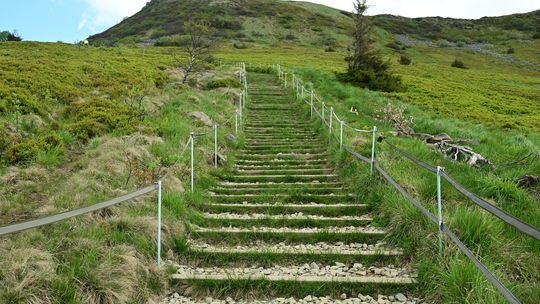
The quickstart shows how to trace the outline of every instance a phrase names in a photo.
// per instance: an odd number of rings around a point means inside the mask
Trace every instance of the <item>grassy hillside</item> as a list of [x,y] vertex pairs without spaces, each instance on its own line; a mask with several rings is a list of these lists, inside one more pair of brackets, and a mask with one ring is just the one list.
[[232,43],[243,43],[274,44],[285,40],[290,43],[322,47],[327,46],[345,45],[349,40],[349,34],[352,29],[352,23],[350,18],[336,10],[319,5],[303,3],[262,0],[236,0],[214,1],[207,0],[201,1],[189,0],[185,1],[155,0],[150,2],[138,13],[103,33],[90,37],[90,41],[96,44],[127,43],[142,42],[146,41],[152,44],[167,45],[176,43],[179,36],[183,35],[183,22],[187,20],[202,20],[208,22],[216,31],[216,35],[224,41]]
[[[183,202],[201,198],[180,195],[188,170],[183,164],[173,166],[189,131],[203,132],[207,129],[186,115],[192,111],[203,111],[221,124],[230,116],[239,92],[236,88],[204,89],[210,80],[236,77],[233,66],[211,64],[188,85],[179,84],[175,60],[182,51],[175,47],[136,47],[132,44],[146,41],[168,43],[181,34],[181,21],[189,10],[213,23],[225,40],[214,56],[221,62],[276,63],[294,69],[356,126],[362,128],[377,124],[387,133],[393,126],[380,120],[381,110],[389,104],[406,106],[406,115],[413,116],[416,132],[443,133],[472,141],[473,148],[495,163],[495,169],[479,169],[445,159],[418,140],[394,139],[400,146],[431,163],[443,165],[457,180],[510,213],[539,228],[540,187],[523,189],[516,186],[516,179],[526,174],[540,174],[540,74],[532,63],[540,64],[540,41],[532,39],[537,12],[521,16],[494,18],[465,22],[438,18],[404,20],[388,16],[375,17],[378,46],[409,89],[401,93],[382,94],[337,83],[333,73],[345,69],[344,56],[352,23],[347,14],[326,7],[303,2],[251,1],[153,1],[140,12],[104,33],[93,37],[94,44],[116,45],[115,47],[88,47],[43,43],[2,43],[0,49],[0,186],[0,225],[18,222],[98,202],[127,192],[154,181],[161,168],[172,168],[174,173],[164,200],[164,252],[169,259],[184,250],[182,218],[188,215]],[[165,273],[154,268],[155,224],[155,197],[151,196],[101,212],[5,238],[0,248],[0,303],[22,303],[39,299],[44,303],[146,303],[149,298],[156,298],[168,288]],[[383,183],[375,183],[373,193],[362,192],[400,233],[395,236],[429,276],[423,277],[423,288],[439,291],[427,297],[448,304],[467,297],[467,303],[503,303],[489,284],[456,250],[449,248],[443,261],[433,258],[435,230]],[[465,201],[445,185],[446,213],[452,225],[490,268],[528,304],[540,295],[538,263],[530,263],[538,257],[539,247]],[[379,156],[385,168],[430,208],[434,208],[433,177],[419,171],[384,147]],[[357,182],[360,190],[369,182],[364,169],[337,155],[335,163],[346,169],[341,174]],[[211,139],[201,138],[199,170],[210,173]],[[512,61],[467,47],[469,42],[489,41],[485,48],[500,55],[513,46]],[[441,25],[441,30],[429,35],[417,30],[425,22]],[[131,101],[143,97],[144,116],[141,120]],[[366,138],[355,138],[353,142],[359,150],[367,152]],[[413,60],[411,66],[399,65],[398,58],[405,53]],[[453,59],[461,59],[469,69],[451,68]],[[413,42],[407,48],[397,35],[404,35]],[[398,31],[400,22],[408,23],[405,33]],[[359,110],[359,116],[347,112],[352,106]],[[233,43],[245,43],[247,48],[234,48]],[[129,178],[133,165],[138,173]],[[328,46],[335,46],[335,52],[328,52]],[[392,43],[401,43],[398,52]],[[295,39],[284,39],[291,33]],[[444,39],[451,44],[438,44]]]
[[[224,126],[221,133],[231,132],[230,123],[225,127],[224,123],[234,111],[234,101],[238,100],[239,90],[232,88],[204,89],[211,80],[236,78],[234,66],[219,67],[208,65],[208,72],[195,78],[189,86],[180,84],[171,54],[178,51],[168,49],[84,48],[61,44],[21,43],[1,45],[0,62],[2,66],[0,86],[3,157],[0,163],[0,226],[59,213],[113,198],[153,183],[168,168],[172,173],[165,182],[163,251],[166,258],[175,258],[171,250],[177,245],[175,237],[182,236],[184,225],[180,219],[187,214],[178,201],[189,170],[186,165],[187,154],[176,163],[190,132],[204,133],[208,128],[187,116],[190,111],[202,111]],[[101,211],[37,229],[2,238],[0,249],[0,303],[147,303],[148,299],[157,299],[167,287],[166,273],[155,268],[156,198],[154,194]],[[197,170],[202,175],[210,169],[213,138],[197,139]],[[128,99],[142,95],[145,113],[144,119],[135,118],[139,113],[129,106]]]

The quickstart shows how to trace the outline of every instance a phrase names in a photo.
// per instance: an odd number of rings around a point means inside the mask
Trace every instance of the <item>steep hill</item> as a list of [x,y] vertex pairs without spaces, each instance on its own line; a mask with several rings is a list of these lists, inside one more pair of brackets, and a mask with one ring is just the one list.
[[[183,24],[187,19],[204,20],[216,29],[216,35],[229,43],[252,43],[273,45],[283,42],[320,47],[342,47],[350,44],[350,34],[353,28],[352,13],[309,2],[262,0],[152,0],[138,13],[106,31],[89,38],[93,43],[109,45],[116,43],[139,43],[163,45],[174,45],[177,37],[183,34]],[[529,40],[534,37],[538,38],[540,31],[540,11],[497,17],[486,17],[476,20],[457,19],[436,17],[410,18],[388,15],[373,16],[373,21],[376,26],[392,34],[404,34],[419,39],[439,40],[443,39],[452,42],[474,43],[479,42],[498,42],[513,39],[522,39]]]

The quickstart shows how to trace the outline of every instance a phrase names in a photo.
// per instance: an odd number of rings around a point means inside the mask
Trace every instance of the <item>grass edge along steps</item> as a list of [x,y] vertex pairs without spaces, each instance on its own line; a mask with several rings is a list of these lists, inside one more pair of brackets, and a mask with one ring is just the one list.
[[[189,290],[188,295],[178,291],[182,296],[193,297],[192,301],[196,303],[198,299],[216,298],[243,299],[249,295],[253,301],[284,297],[330,297],[339,300],[346,296],[355,297],[360,293],[370,295],[376,299],[381,295],[404,294],[412,297],[416,279],[416,272],[403,258],[402,251],[381,241],[388,232],[384,228],[372,226],[372,218],[365,202],[359,202],[341,182],[327,160],[324,140],[319,137],[303,112],[282,89],[273,75],[260,73],[249,74],[250,101],[245,112],[245,145],[236,157],[236,165],[232,170],[221,175],[217,185],[209,189],[204,201],[192,205],[199,216],[193,218],[188,230],[190,238],[171,279],[182,290]],[[334,225],[341,218],[351,226]],[[334,250],[344,245],[352,248],[344,252]],[[279,246],[296,250],[278,250]],[[321,224],[326,220],[331,220],[328,225]]]

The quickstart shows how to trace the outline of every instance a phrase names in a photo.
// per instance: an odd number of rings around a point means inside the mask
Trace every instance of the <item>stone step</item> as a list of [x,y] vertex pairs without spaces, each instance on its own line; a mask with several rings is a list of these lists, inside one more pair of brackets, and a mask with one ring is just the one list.
[[262,194],[262,195],[266,194],[289,193],[292,191],[300,191],[305,194],[325,194],[345,192],[347,191],[345,189],[336,187],[332,188],[325,188],[313,187],[305,188],[301,187],[293,189],[286,187],[277,187],[273,188],[267,187],[262,188],[211,188],[209,191],[216,194]]
[[276,169],[280,170],[281,169],[292,169],[296,170],[311,169],[330,169],[327,165],[321,164],[317,165],[317,164],[312,165],[308,164],[302,165],[284,165],[277,164],[273,165],[235,165],[234,168],[238,170],[259,170]]
[[286,169],[272,168],[270,169],[240,169],[236,170],[236,174],[249,175],[286,175],[290,174],[294,175],[301,174],[330,174],[335,171],[332,169]]
[[253,226],[251,227],[229,227],[207,228],[194,226],[191,231],[195,233],[199,233],[203,232],[222,233],[233,235],[243,233],[269,233],[274,235],[285,234],[298,234],[302,235],[319,234],[329,235],[332,234],[360,234],[376,236],[383,236],[387,234],[385,230],[368,226],[361,226],[331,227],[333,226],[323,228],[315,227],[296,228],[280,227]]
[[165,299],[161,304],[240,304],[372,304],[383,303],[406,304],[414,304],[421,303],[420,299],[410,296],[408,297],[402,293],[388,296],[379,294],[374,296],[358,294],[350,297],[343,293],[340,297],[334,296],[322,296],[308,295],[304,297],[290,297],[256,299],[241,299],[237,300],[230,297],[223,299],[209,297],[201,298],[195,298],[187,296],[182,296],[175,292],[174,294]]
[[191,250],[196,251],[210,253],[235,253],[239,254],[262,253],[270,253],[288,255],[300,255],[304,254],[321,255],[374,255],[399,256],[403,254],[402,250],[388,247],[385,242],[378,242],[374,244],[358,243],[347,243],[339,242],[333,243],[321,242],[313,244],[288,244],[284,242],[276,243],[262,242],[258,242],[248,245],[235,245],[209,244],[202,242],[193,241],[189,244]]
[[302,165],[306,164],[317,165],[326,165],[329,161],[325,158],[321,158],[319,159],[304,159],[300,160],[290,159],[283,159],[261,160],[248,160],[236,159],[236,163],[240,165],[297,165]]
[[303,143],[296,143],[289,141],[281,143],[272,142],[268,143],[247,143],[244,145],[244,149],[253,151],[254,150],[280,149],[311,149],[325,147],[325,145],[319,142],[313,141],[307,141]]
[[274,154],[270,154],[240,153],[235,156],[239,160],[312,160],[323,159],[328,155],[325,153],[293,153],[295,152],[287,153],[278,152]]
[[353,216],[346,216],[332,217],[317,215],[305,215],[302,213],[291,214],[281,215],[270,215],[262,213],[241,214],[233,213],[209,213],[207,212],[202,215],[204,219],[211,219],[230,220],[241,221],[264,220],[272,220],[276,221],[285,220],[295,220],[299,221],[314,220],[322,222],[356,222],[368,224],[372,222],[373,218],[369,215]]
[[338,182],[297,182],[293,183],[289,182],[266,182],[262,183],[258,182],[257,183],[249,182],[228,182],[222,181],[218,183],[218,186],[226,188],[264,188],[285,187],[289,189],[293,189],[307,187],[340,187],[343,185]]
[[226,268],[222,267],[195,268],[185,265],[178,265],[176,273],[172,275],[172,280],[238,280],[251,281],[255,280],[280,281],[330,283],[341,282],[363,284],[369,283],[384,284],[412,284],[416,283],[416,274],[412,271],[406,268],[379,268],[371,267],[367,268],[360,264],[350,266],[334,265],[319,265],[314,263],[310,265],[306,264],[302,265],[278,266],[265,268],[256,266],[244,268],[239,267]]
[[276,148],[262,149],[242,149],[237,151],[241,155],[265,155],[286,154],[292,154],[290,153],[299,154],[322,154],[328,151],[324,148],[315,148],[293,147],[274,147]]
[[223,178],[225,180],[239,182],[266,182],[270,181],[279,182],[312,181],[317,181],[321,182],[334,181],[337,179],[337,175],[333,174],[327,174],[325,175],[236,175]]

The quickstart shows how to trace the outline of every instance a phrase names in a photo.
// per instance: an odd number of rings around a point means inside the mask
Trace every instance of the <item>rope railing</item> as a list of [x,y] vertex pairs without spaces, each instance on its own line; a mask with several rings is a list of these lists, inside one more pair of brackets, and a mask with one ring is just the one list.
[[[162,211],[161,213],[163,183],[170,174],[170,170],[166,170],[157,180],[154,184],[141,188],[129,193],[109,200],[68,211],[24,222],[7,225],[0,228],[0,237],[47,225],[57,223],[72,218],[114,206],[124,202],[138,198],[155,191],[158,191],[157,230],[157,266],[161,265],[161,226]],[[181,160],[186,151],[191,147],[191,191],[195,192],[195,150],[194,150],[196,138],[208,136],[211,132],[200,133],[191,133],[186,143],[181,150],[177,159],[170,168],[175,167]],[[248,97],[247,75],[245,63],[240,63],[240,81],[243,85],[243,90],[240,96],[239,107],[232,116],[222,124],[226,125],[235,117],[235,131],[238,136],[238,126],[241,121],[241,117],[242,109],[245,105]],[[218,164],[217,154],[219,149],[218,144],[218,129],[219,125],[214,124],[214,151],[215,155],[214,159],[216,169]]]
[[[442,201],[441,178],[445,179],[459,191],[478,205],[493,214],[522,232],[538,240],[540,234],[537,229],[505,213],[466,189],[444,172],[443,168],[433,166],[417,159],[386,141],[385,142],[401,154],[423,168],[429,171],[437,174],[437,203],[438,216],[436,216],[424,207],[388,174],[379,164],[375,162],[375,154],[377,127],[372,130],[363,130],[354,128],[344,122],[332,109],[331,117],[335,117],[340,124],[340,135],[339,139],[340,149],[344,149],[349,154],[358,159],[371,165],[371,176],[375,170],[380,173],[390,185],[403,195],[405,199],[415,206],[420,212],[432,222],[438,225],[439,235],[438,239],[439,245],[439,252],[442,257],[442,242],[443,234],[446,234],[455,245],[465,254],[490,282],[505,298],[510,303],[519,304],[520,302],[487,268],[474,254],[444,223],[442,215]],[[343,143],[343,126],[357,132],[373,134],[371,159],[361,155]],[[310,102],[306,102],[310,107],[311,117],[315,113],[320,117],[323,124],[329,127],[331,132],[332,128],[332,124],[326,123],[324,113],[325,107],[325,103],[319,99],[315,93],[311,89]],[[296,84],[291,89],[296,90],[298,98],[298,86],[305,87],[294,73],[290,73]],[[274,67],[278,74],[284,74],[280,65]],[[317,111],[318,105],[316,107],[313,101],[318,101],[321,105],[321,112]]]

